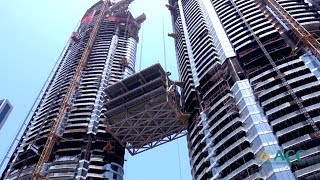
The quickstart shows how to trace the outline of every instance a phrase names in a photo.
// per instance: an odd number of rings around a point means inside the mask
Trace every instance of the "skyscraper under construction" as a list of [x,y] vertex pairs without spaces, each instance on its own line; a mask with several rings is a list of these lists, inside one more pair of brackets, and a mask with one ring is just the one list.
[[182,94],[184,100],[183,108],[192,114],[188,126],[188,141],[190,161],[193,179],[199,180],[214,179],[320,179],[320,135],[319,131],[320,109],[319,53],[320,48],[318,40],[320,21],[316,6],[312,6],[305,1],[295,0],[169,0],[168,8],[172,16],[172,21],[174,32],[168,35],[175,39],[175,43],[180,80],[184,82]]
[[[318,41],[320,22],[317,2],[311,0],[311,4],[298,0],[169,0],[168,8],[172,16],[173,32],[169,34],[175,41],[180,82],[174,82],[168,78],[170,73],[165,72],[158,63],[138,73],[134,72],[135,56],[140,26],[145,19],[144,14],[136,18],[127,10],[131,0],[101,1],[90,8],[85,14],[78,29],[73,34],[52,77],[21,138],[3,174],[1,179],[123,179],[123,167],[125,147],[133,155],[173,140],[187,134],[192,178],[197,180],[216,179],[320,179],[320,105],[320,45]],[[178,87],[182,88],[181,95],[177,92]]]
[[127,9],[132,0],[124,0],[119,2],[100,1],[87,10],[76,32],[74,32],[57,68],[29,123],[3,174],[1,179],[37,179],[41,178],[58,179],[113,179],[120,180],[123,176],[124,148],[108,134],[102,121],[104,117],[105,108],[103,104],[106,98],[105,88],[133,74],[134,70],[136,50],[140,25],[145,19],[144,14],[135,19]]

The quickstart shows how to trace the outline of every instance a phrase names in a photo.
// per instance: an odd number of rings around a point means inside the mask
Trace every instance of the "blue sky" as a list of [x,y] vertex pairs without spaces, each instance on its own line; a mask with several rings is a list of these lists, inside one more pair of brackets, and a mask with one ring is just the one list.
[[[98,0],[45,0],[34,0],[30,1],[22,0],[16,0],[14,1],[2,1],[0,8],[0,20],[1,24],[0,33],[0,99],[4,98],[8,99],[15,106],[6,123],[0,132],[0,158],[2,159],[5,152],[30,108],[41,88],[70,35],[86,10],[88,8]],[[185,137],[175,141],[133,157],[126,155],[127,161],[125,167],[125,180],[191,180],[190,169],[186,142]],[[142,68],[147,67],[157,62],[164,63],[164,58],[162,38],[162,18],[164,22],[165,34],[172,31],[169,12],[164,5],[168,2],[165,0],[135,0],[131,7],[132,12],[136,17],[143,12],[147,15],[147,19],[144,25],[144,33],[143,42],[139,42],[137,54],[137,64],[139,64],[140,56],[140,49],[142,43]],[[167,70],[172,72],[172,79],[178,79],[176,67],[176,63],[173,40],[165,36],[166,45]]]

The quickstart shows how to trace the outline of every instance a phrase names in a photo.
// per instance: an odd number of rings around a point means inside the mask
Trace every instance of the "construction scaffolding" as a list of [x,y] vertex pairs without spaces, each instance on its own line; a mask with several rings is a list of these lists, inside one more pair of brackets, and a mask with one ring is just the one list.
[[[275,10],[277,15],[279,15],[281,19],[285,21],[286,25],[288,25],[293,31],[307,50],[311,51],[317,58],[320,58],[320,43],[314,38],[312,34],[296,21],[276,0],[265,0],[265,3],[267,3],[267,5],[271,6],[273,10]],[[289,93],[294,99],[295,102],[298,106],[301,112],[305,117],[307,119],[307,123],[312,126],[313,130],[316,131],[312,134],[312,137],[320,138],[320,131],[319,129],[312,118],[309,114],[306,109],[302,103],[302,101],[296,94],[292,89],[285,79],[284,74],[280,72],[276,65],[264,47],[259,40],[260,39],[255,38],[257,42],[260,46],[273,67],[273,68],[278,75],[278,78],[281,79],[282,83],[287,89]]]
[[280,18],[286,25],[290,27],[290,28],[295,34],[298,37],[299,41],[297,45],[299,45],[299,43],[302,43],[304,47],[305,48],[313,53],[316,57],[320,58],[320,44],[314,36],[306,29],[301,25],[275,0],[255,0],[258,5],[264,4],[271,7],[272,9]]
[[[287,81],[284,74],[281,72],[275,62],[266,48],[264,42],[263,44],[258,36],[253,30],[251,26],[246,19],[236,4],[233,0],[230,0],[231,3],[249,31],[253,39],[258,45],[258,46],[262,51],[263,54],[266,58],[272,67],[273,71],[276,72],[277,76],[281,81],[281,84],[286,88],[287,92],[291,95],[295,102],[298,106],[301,113],[306,118],[306,122],[313,128],[314,132],[310,135],[315,138],[320,138],[320,131],[319,129],[310,115],[303,104],[301,98],[296,95],[292,88]],[[303,33],[310,33],[301,26],[301,25],[292,18],[288,12],[286,12],[284,8],[275,0],[265,0],[270,4],[276,9],[283,19],[286,19],[292,28],[298,33],[298,37],[303,39],[301,41],[313,52],[320,58],[320,44],[313,38],[309,36],[310,40],[309,42],[306,36],[305,38]],[[261,0],[257,0],[256,4],[260,4]],[[316,42],[315,46],[312,45],[314,39]],[[304,32],[299,32],[303,30]]]
[[[81,73],[84,68],[86,64],[90,54],[99,30],[102,23],[108,11],[110,11],[109,6],[110,2],[106,0],[103,4],[99,17],[95,24],[93,29],[90,34],[90,37],[86,46],[76,70],[66,94],[64,97],[62,105],[59,110],[58,116],[54,119],[53,125],[50,131],[45,145],[40,155],[40,157],[36,166],[33,174],[31,179],[37,180],[41,178],[43,170],[45,165],[49,159],[54,146],[59,136],[59,130],[64,118],[65,118],[66,112],[71,105],[74,94],[79,84]],[[118,5],[117,3],[113,6]]]
[[127,148],[131,155],[134,155],[186,135],[186,126],[189,115],[183,113],[180,104],[180,96],[177,90],[177,85],[167,77],[168,75],[159,64],[156,64],[115,84],[107,87],[106,94],[109,99],[105,104],[107,110],[105,113],[106,118],[104,122],[107,126],[107,130],[122,146]]

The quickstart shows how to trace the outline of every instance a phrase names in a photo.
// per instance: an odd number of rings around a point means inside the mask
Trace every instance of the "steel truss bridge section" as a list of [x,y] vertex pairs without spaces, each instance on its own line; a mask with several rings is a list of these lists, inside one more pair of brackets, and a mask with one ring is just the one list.
[[107,131],[124,147],[128,150],[131,155],[135,155],[142,152],[171,141],[186,135],[186,122],[181,119],[181,115],[186,115],[181,112],[180,99],[180,95],[178,94],[177,87],[168,77],[168,75],[159,64],[156,64],[139,72],[113,85],[109,86],[106,90],[106,94],[109,99],[105,104],[106,110],[105,114],[106,118],[104,122],[107,126]]

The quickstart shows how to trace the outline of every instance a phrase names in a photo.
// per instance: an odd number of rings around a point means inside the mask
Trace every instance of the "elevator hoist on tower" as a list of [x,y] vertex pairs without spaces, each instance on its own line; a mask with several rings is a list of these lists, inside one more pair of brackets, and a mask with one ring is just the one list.
[[106,88],[106,92],[108,100],[105,104],[106,109],[104,122],[107,126],[107,131],[124,147],[133,155],[134,155],[160,145],[186,135],[186,125],[189,118],[188,114],[183,113],[180,103],[180,97],[177,86],[182,83],[172,81],[169,78],[169,73],[165,72],[159,63],[154,65],[139,72],[125,79]]

